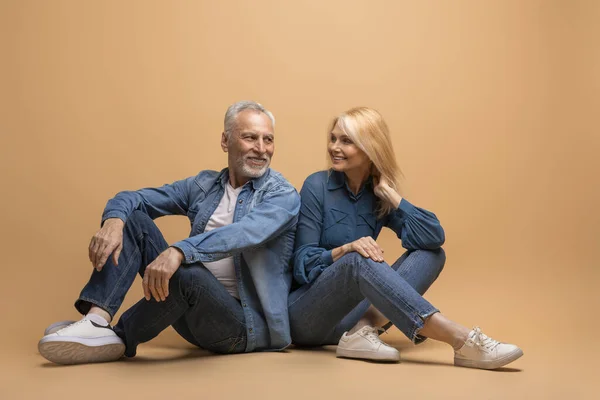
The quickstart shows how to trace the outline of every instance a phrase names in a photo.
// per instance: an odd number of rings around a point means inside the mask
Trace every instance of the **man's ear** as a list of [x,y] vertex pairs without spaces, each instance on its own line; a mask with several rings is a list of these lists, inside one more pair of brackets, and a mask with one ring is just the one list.
[[222,132],[221,143],[222,150],[225,152],[228,152],[228,136],[226,132]]

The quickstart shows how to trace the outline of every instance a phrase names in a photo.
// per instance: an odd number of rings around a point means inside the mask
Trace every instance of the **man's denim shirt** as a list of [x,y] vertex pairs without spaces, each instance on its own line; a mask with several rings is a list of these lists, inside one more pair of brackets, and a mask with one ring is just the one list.
[[233,224],[204,232],[207,223],[222,198],[229,179],[228,168],[220,172],[207,170],[195,176],[156,188],[120,192],[107,203],[102,220],[116,217],[125,221],[134,210],[140,210],[146,213],[153,219],[167,215],[187,215],[191,223],[191,236],[172,245],[182,251],[185,256],[181,269],[187,264],[215,261],[233,255],[241,304],[244,310],[247,334],[246,352],[265,350],[281,350],[291,343],[287,302],[292,276],[290,260],[293,250],[295,232],[300,205],[299,195],[293,186],[279,173],[270,169],[260,178],[253,179],[246,183],[239,195],[234,213]]

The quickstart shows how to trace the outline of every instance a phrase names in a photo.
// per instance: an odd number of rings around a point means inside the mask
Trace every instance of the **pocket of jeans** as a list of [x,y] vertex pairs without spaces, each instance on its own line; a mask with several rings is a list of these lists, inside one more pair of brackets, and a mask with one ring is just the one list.
[[244,335],[242,336],[235,336],[207,345],[203,346],[203,348],[212,352],[220,354],[227,354],[244,353],[246,346],[246,336]]

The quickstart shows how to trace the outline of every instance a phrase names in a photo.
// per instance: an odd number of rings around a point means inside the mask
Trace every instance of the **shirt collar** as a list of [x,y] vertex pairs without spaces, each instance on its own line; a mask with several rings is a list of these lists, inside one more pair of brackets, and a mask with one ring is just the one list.
[[[251,179],[249,180],[254,190],[256,190],[263,186],[270,176],[271,170],[269,167],[266,172],[260,177]],[[229,181],[229,168],[224,168],[221,172],[218,179],[222,187],[225,188],[225,186]]]
[[[327,185],[328,190],[335,190],[346,186],[346,190],[351,194],[353,194],[349,188],[346,181],[345,174],[342,172],[331,170],[329,170],[329,174],[328,178]],[[366,187],[372,186],[373,181],[373,177],[369,176],[367,180],[361,189],[358,195],[360,195]]]
[[328,190],[335,190],[341,188],[345,185],[345,177],[343,173],[341,172],[336,171],[332,170],[329,170],[327,185]]

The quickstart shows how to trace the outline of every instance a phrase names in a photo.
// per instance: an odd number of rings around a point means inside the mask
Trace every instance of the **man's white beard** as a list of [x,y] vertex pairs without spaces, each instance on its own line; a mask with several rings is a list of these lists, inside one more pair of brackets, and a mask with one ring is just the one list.
[[253,168],[247,164],[246,165],[245,159],[240,160],[240,163],[238,164],[241,168],[242,173],[247,177],[252,178],[259,178],[265,174],[270,165],[270,157],[265,157],[266,161],[265,166],[259,169]]

